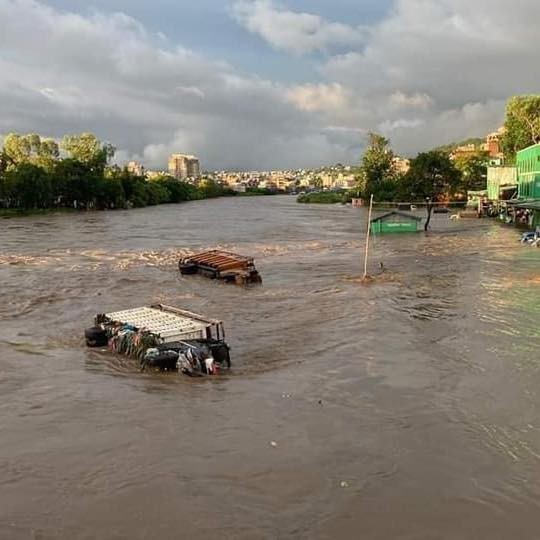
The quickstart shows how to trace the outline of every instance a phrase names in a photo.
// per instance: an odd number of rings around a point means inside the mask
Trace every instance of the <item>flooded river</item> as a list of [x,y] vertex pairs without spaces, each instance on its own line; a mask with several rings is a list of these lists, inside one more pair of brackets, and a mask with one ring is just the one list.
[[[537,539],[540,535],[540,250],[519,245],[517,231],[484,220],[450,222],[446,216],[436,216],[433,234],[387,236],[374,241],[371,263],[374,272],[384,263],[385,273],[368,286],[360,285],[365,214],[351,207],[298,205],[291,196],[204,201],[128,211],[0,219],[0,538],[4,539],[427,539]],[[177,375],[140,374],[132,361],[85,349],[82,334],[96,313],[151,303],[159,301],[224,319],[234,365],[229,376],[194,381]],[[179,255],[216,246],[254,255],[264,286],[246,289],[177,273]]]

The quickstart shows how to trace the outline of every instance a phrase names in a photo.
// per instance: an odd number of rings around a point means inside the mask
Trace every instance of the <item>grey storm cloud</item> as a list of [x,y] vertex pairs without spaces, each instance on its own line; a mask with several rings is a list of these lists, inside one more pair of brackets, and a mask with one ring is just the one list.
[[[498,127],[503,117],[505,99],[512,94],[538,91],[540,72],[536,59],[536,25],[540,15],[540,4],[535,0],[522,0],[519,10],[502,0],[398,0],[386,18],[367,29],[290,11],[267,0],[232,2],[230,8],[239,32],[247,30],[281,51],[310,56],[306,61],[319,63],[320,79],[304,84],[270,80],[240,72],[231,64],[170,43],[161,35],[150,32],[142,23],[123,13],[85,15],[57,10],[38,0],[0,0],[0,133],[34,131],[54,138],[70,132],[91,131],[117,145],[121,159],[135,158],[152,167],[163,167],[170,152],[198,153],[207,168],[261,168],[312,166],[324,163],[357,161],[367,131],[378,130],[389,136],[398,152],[411,153],[465,136],[481,135]],[[341,53],[330,53],[337,46]]]
[[227,63],[210,59],[179,47],[163,48],[162,38],[151,34],[138,22],[124,14],[83,16],[78,14],[59,12],[34,0],[0,0],[0,19],[3,28],[0,34],[0,68],[3,76],[0,80],[0,132],[34,130],[49,136],[59,136],[63,133],[91,130],[120,147],[121,155],[148,160],[150,166],[163,166],[169,153],[173,151],[197,152],[208,165],[216,167],[249,167],[277,165],[280,161],[299,166],[315,156],[330,160],[336,150],[318,127],[316,119],[297,108],[288,100],[283,85],[240,75]]

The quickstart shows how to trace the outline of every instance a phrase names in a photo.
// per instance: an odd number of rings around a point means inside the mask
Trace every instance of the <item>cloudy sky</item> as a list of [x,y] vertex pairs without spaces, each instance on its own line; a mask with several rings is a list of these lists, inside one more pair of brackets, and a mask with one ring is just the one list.
[[89,130],[118,146],[117,160],[138,159],[149,167],[163,168],[171,151],[199,154],[204,169],[257,169],[316,166],[335,162],[358,163],[368,130],[379,131],[391,139],[394,149],[406,156],[460,138],[483,135],[501,125],[507,96],[518,93],[537,93],[540,89],[540,63],[537,56],[540,1],[487,0],[115,0],[0,0],[0,133],[33,131],[52,137]]

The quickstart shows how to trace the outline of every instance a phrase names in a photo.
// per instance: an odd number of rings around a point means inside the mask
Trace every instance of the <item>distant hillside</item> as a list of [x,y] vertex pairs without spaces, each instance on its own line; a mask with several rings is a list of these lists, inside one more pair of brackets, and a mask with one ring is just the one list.
[[470,138],[465,140],[458,142],[451,143],[434,148],[433,150],[438,151],[444,152],[449,154],[457,148],[461,146],[466,146],[472,144],[478,147],[485,143],[485,138]]

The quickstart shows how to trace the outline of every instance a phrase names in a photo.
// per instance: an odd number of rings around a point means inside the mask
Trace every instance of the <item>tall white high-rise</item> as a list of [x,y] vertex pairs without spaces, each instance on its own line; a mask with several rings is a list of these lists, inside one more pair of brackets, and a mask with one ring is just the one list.
[[200,178],[200,165],[199,160],[196,156],[181,154],[172,154],[169,159],[168,166],[169,173],[176,178],[180,180],[184,180],[188,178]]

